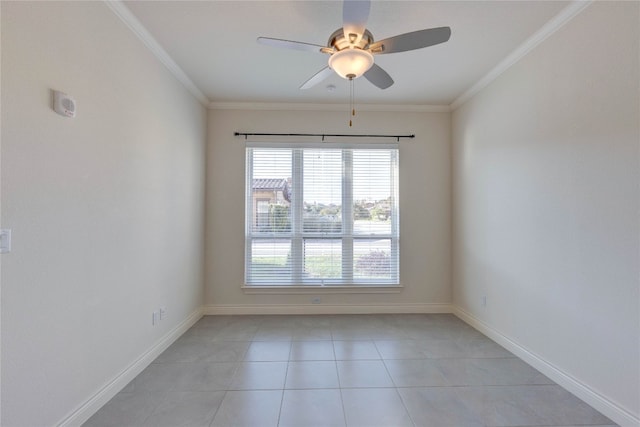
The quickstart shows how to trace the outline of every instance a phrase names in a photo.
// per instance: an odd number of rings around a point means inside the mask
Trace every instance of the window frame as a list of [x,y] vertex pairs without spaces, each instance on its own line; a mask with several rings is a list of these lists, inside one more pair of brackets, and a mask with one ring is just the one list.
[[[400,275],[399,188],[399,144],[311,144],[247,143],[245,150],[246,159],[245,206],[245,243],[244,282],[242,288],[246,293],[263,293],[263,291],[281,293],[298,293],[315,292],[319,290],[343,293],[359,292],[390,293],[399,292],[401,288]],[[253,152],[256,148],[279,149],[291,149],[291,228],[285,232],[254,232],[248,218],[253,218]],[[304,150],[319,150],[337,150],[341,151],[342,171],[341,183],[342,188],[341,232],[316,232],[303,230],[303,164]],[[391,155],[390,169],[391,183],[391,231],[387,233],[355,234],[354,230],[353,151],[361,149],[388,150]],[[290,276],[280,282],[256,282],[251,280],[252,258],[252,243],[256,241],[279,238],[290,240],[291,257],[301,262],[293,264]],[[341,242],[341,275],[339,279],[304,277],[304,241],[318,240],[335,238]],[[392,266],[391,277],[380,279],[354,277],[354,243],[388,239]]]

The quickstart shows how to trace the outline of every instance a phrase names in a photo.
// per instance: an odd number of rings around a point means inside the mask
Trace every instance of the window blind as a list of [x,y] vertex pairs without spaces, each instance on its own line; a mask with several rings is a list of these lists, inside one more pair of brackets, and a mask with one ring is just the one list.
[[323,286],[394,285],[399,283],[398,148],[335,148],[266,147],[262,145],[258,147],[246,147],[246,218],[245,283],[249,286],[287,286],[296,285]]

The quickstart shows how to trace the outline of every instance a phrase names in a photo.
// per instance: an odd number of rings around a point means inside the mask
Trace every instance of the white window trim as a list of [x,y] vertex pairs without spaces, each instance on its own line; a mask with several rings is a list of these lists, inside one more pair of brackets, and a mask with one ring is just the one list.
[[404,286],[400,284],[396,285],[328,285],[324,286],[308,285],[291,285],[287,284],[281,285],[249,285],[243,284],[241,288],[245,294],[300,294],[304,295],[319,294],[393,294],[402,292]]

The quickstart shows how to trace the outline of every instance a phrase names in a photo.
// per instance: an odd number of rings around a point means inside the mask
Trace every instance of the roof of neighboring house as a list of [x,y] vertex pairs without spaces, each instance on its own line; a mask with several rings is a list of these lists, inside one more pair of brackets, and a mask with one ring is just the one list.
[[287,179],[253,179],[252,187],[253,189],[268,190],[280,190],[284,191],[287,186]]

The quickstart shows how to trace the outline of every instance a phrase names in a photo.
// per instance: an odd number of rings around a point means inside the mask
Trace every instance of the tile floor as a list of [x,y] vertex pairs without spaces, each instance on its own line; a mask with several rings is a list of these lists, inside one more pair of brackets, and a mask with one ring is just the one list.
[[254,426],[258,427],[279,426],[304,427],[309,426],[432,426],[436,427],[495,426],[613,426],[613,422],[495,343],[452,315],[436,315],[237,316],[205,316],[163,353],[144,371],[87,422],[86,427],[109,426]]

